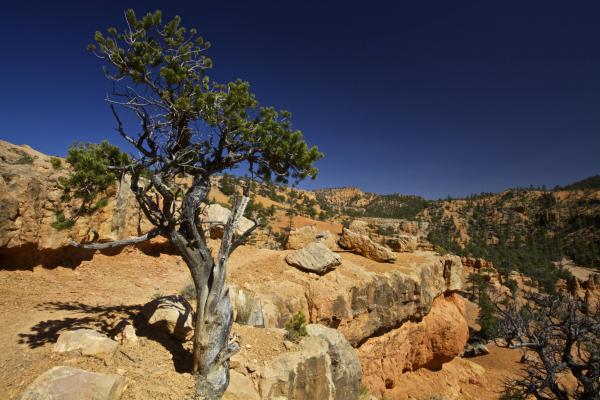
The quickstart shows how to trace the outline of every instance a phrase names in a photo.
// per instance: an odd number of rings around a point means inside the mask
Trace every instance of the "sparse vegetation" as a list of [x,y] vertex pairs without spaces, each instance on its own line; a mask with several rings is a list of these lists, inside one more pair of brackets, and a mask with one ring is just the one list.
[[219,182],[219,190],[224,194],[227,196],[230,196],[234,194],[236,189],[237,183],[237,181],[234,176],[233,176],[229,174],[223,174]]
[[51,157],[50,160],[51,165],[54,170],[60,170],[62,167],[62,162],[59,158],[55,157]]
[[20,165],[29,164],[33,164],[34,160],[32,156],[27,153],[23,152],[21,153],[21,157],[16,160],[15,163],[15,164]]
[[249,292],[245,292],[245,300],[242,304],[238,304],[236,319],[236,322],[240,324],[248,324],[252,315],[252,313],[256,308],[259,301],[258,297],[253,293]]
[[59,231],[70,228],[74,225],[75,222],[71,220],[65,218],[65,215],[61,212],[60,212],[55,215],[55,219],[51,226],[55,229]]
[[[525,358],[526,368],[526,375],[507,384],[507,398],[532,396],[537,399],[577,399],[596,400],[600,398],[600,309],[568,295],[550,295],[530,293],[524,295],[526,302],[522,305],[508,298],[496,305],[499,324],[499,331],[506,340],[510,347],[527,349],[537,356]],[[568,385],[561,384],[562,380],[569,375],[576,381],[575,387],[570,389]]]
[[299,311],[293,315],[290,321],[285,324],[286,334],[286,338],[291,341],[297,343],[305,336],[307,335],[306,324],[306,318],[303,312]]

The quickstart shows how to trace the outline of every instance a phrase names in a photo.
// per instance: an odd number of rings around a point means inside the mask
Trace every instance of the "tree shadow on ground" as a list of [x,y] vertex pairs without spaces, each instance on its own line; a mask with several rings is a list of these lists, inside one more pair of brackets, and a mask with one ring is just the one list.
[[151,241],[129,246],[99,250],[81,249],[71,246],[65,246],[55,249],[38,249],[36,244],[29,243],[21,246],[8,249],[0,249],[0,258],[2,262],[0,265],[0,269],[7,270],[33,270],[34,267],[39,266],[50,269],[60,267],[74,269],[78,267],[82,262],[92,260],[96,254],[101,254],[109,256],[114,256],[119,254],[127,249],[137,249],[145,255],[153,257],[158,257],[162,254],[174,255],[178,254],[174,246],[169,241]]
[[157,342],[171,353],[176,371],[180,373],[192,371],[192,354],[184,348],[183,343],[149,325],[143,315],[141,305],[123,305],[109,306],[89,305],[79,302],[46,302],[38,305],[35,309],[49,311],[65,311],[72,312],[75,316],[44,320],[31,327],[31,333],[19,333],[19,343],[27,345],[31,348],[37,348],[49,343],[55,343],[62,332],[66,330],[72,330],[84,328],[93,329],[112,338],[117,332],[119,322],[124,319],[129,320],[135,328],[137,336],[143,338]]

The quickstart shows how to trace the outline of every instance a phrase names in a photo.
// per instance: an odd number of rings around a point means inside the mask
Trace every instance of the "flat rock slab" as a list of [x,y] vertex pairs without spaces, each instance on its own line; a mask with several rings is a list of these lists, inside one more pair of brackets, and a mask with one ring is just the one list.
[[53,349],[54,352],[65,352],[79,350],[85,355],[107,354],[111,354],[117,349],[117,342],[94,330],[88,329],[78,329],[61,333]]
[[372,241],[368,236],[357,233],[345,228],[344,227],[342,235],[338,243],[342,248],[350,250],[358,254],[379,262],[388,262],[393,263],[396,259],[396,255],[385,247]]
[[341,264],[341,257],[337,254],[331,251],[324,243],[315,242],[309,244],[305,247],[286,256],[286,262],[293,266],[306,271],[322,274],[335,267]]
[[59,366],[51,369],[41,375],[31,384],[27,387],[20,400],[118,400],[121,396],[126,386],[124,378],[120,376],[90,372],[83,370],[69,367]]

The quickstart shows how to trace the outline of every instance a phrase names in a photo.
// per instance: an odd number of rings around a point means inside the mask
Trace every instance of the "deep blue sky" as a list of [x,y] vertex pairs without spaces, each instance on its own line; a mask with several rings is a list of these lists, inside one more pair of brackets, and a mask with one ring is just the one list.
[[306,1],[190,1],[150,2],[90,1],[32,2],[24,0],[3,3],[0,15],[0,138],[19,144],[26,143],[45,153],[64,155],[70,142],[110,140],[121,145],[110,111],[102,100],[109,87],[102,74],[100,62],[84,50],[95,30],[122,24],[122,10],[131,6],[140,14],[160,7],[167,18],[179,13],[185,26],[196,26],[213,45],[214,77],[221,80],[248,79],[262,104],[293,111],[295,127],[301,129],[310,143],[315,144],[327,155],[319,164],[321,173],[316,181],[303,183],[304,187],[358,186],[371,192],[419,194],[431,198],[499,190],[513,186],[564,184],[600,172],[600,2],[596,1]]

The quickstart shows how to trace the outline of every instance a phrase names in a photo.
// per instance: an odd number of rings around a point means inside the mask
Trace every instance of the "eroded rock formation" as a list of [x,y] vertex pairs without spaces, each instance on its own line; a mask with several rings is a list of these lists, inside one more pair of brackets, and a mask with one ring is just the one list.
[[464,304],[457,295],[436,297],[430,312],[419,322],[408,322],[386,334],[368,339],[359,349],[360,358],[364,373],[363,383],[369,387],[376,394],[385,395],[388,390],[393,389],[403,373],[421,368],[426,368],[432,370],[439,370],[443,364],[450,361],[461,353],[468,338],[468,328],[465,316]]

